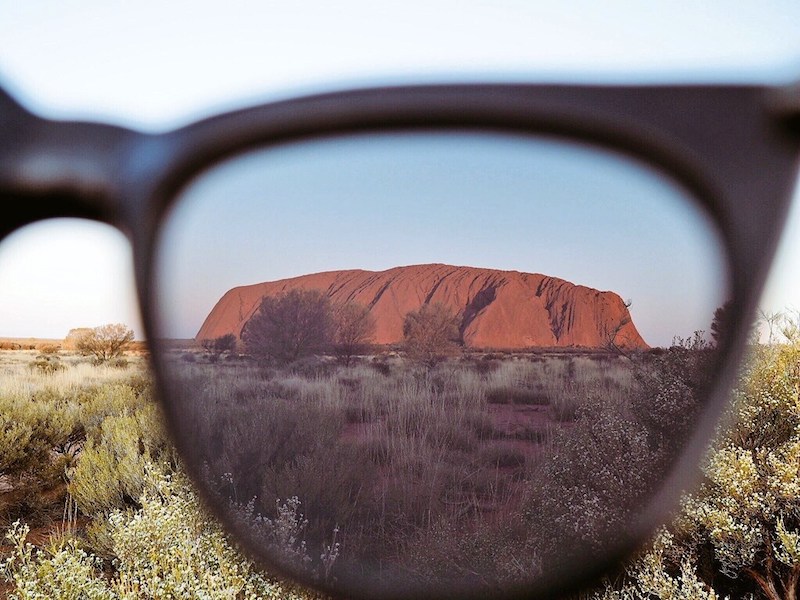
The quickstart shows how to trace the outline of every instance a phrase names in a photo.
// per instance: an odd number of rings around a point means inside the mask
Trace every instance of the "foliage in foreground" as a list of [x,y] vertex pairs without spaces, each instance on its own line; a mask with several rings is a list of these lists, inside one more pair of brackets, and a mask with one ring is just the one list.
[[16,369],[0,382],[0,470],[6,488],[0,496],[0,518],[7,524],[0,576],[10,584],[9,597],[14,599],[127,598],[310,598],[309,593],[269,578],[233,548],[216,522],[206,514],[183,473],[161,426],[161,416],[152,398],[149,380],[139,369],[121,370],[90,366],[98,381],[82,375],[83,362],[55,374],[43,375],[25,367],[24,357],[17,357]]
[[[309,597],[307,593],[268,579],[229,545],[219,528],[203,512],[164,440],[145,380],[118,381],[119,374],[109,371],[114,380],[91,388],[40,388],[29,393],[0,391],[3,473],[16,491],[55,485],[67,468],[72,501],[92,523],[86,531],[54,537],[48,544],[35,546],[27,543],[28,527],[17,522],[6,535],[11,549],[2,566],[3,576],[14,585],[11,598],[230,598]],[[800,577],[800,343],[761,348],[742,377],[736,396],[732,427],[720,433],[707,462],[703,486],[687,499],[677,521],[658,535],[653,545],[629,566],[625,575],[596,596],[607,599],[638,599],[795,598]],[[67,380],[68,370],[47,376],[43,381]],[[17,514],[4,506],[3,516],[11,521]],[[514,556],[502,556],[503,564],[513,563]]]
[[2,565],[4,576],[17,586],[11,597],[22,600],[45,598],[139,599],[144,598],[308,598],[301,592],[294,592],[267,578],[239,555],[227,541],[220,529],[202,510],[188,483],[181,474],[172,476],[149,464],[146,471],[148,481],[139,500],[141,507],[135,510],[115,510],[110,513],[105,527],[111,553],[113,570],[110,576],[102,559],[86,549],[84,542],[75,537],[54,538],[47,549],[37,549],[25,541],[30,529],[16,521],[5,536],[15,549]]
[[629,567],[623,581],[610,585],[599,597],[606,599],[633,599],[758,598],[795,600],[800,579],[800,343],[795,341],[785,345],[760,347],[740,382],[735,398],[731,427],[720,433],[704,467],[705,481],[695,493],[685,498],[680,516],[671,527],[660,532],[652,546]]

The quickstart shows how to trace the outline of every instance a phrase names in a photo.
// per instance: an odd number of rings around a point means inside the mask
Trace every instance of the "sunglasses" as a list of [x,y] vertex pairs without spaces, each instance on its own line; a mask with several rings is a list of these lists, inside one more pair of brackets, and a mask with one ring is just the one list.
[[698,464],[719,422],[751,335],[751,324],[795,184],[800,133],[800,98],[796,89],[747,86],[450,85],[367,89],[299,98],[228,113],[155,136],[98,123],[48,121],[31,114],[0,90],[0,193],[6,202],[0,237],[43,218],[78,217],[107,222],[127,234],[133,246],[138,295],[160,402],[184,466],[209,507],[243,549],[267,569],[337,597],[549,597],[577,591],[616,567],[664,522],[698,474]]

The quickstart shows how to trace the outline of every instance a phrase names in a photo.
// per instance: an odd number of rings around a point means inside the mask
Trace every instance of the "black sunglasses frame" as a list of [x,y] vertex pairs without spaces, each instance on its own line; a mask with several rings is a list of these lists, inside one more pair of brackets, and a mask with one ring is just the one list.
[[[300,98],[232,112],[162,134],[145,134],[98,123],[56,122],[33,116],[0,89],[0,195],[6,208],[0,221],[0,239],[25,224],[48,218],[77,217],[107,222],[127,234],[133,245],[138,294],[147,338],[155,341],[159,332],[153,271],[160,225],[174,198],[197,174],[222,160],[249,149],[332,136],[389,131],[481,130],[515,135],[556,136],[608,148],[649,164],[686,188],[717,225],[729,260],[730,332],[721,350],[716,386],[687,446],[657,497],[634,528],[642,542],[675,506],[681,491],[697,477],[697,467],[725,407],[750,333],[750,326],[777,243],[795,183],[800,149],[800,103],[795,89],[746,86],[449,85],[367,89]],[[625,547],[613,548],[603,562],[542,577],[534,586],[518,590],[514,597],[548,597],[583,587],[617,565],[637,545],[633,541]],[[161,395],[169,427],[180,453],[191,455],[191,434],[180,429],[180,416]],[[151,345],[157,389],[166,389],[160,345]],[[351,596],[393,596],[389,589],[344,589]],[[223,512],[206,496],[217,516]],[[343,589],[323,589],[338,596]]]

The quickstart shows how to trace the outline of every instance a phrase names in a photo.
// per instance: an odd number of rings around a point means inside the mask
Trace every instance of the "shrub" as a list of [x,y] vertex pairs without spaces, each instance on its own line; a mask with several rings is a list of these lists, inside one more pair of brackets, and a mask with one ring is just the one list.
[[134,334],[132,330],[123,324],[107,324],[88,330],[80,329],[74,340],[75,348],[83,354],[93,356],[97,364],[104,363],[121,355],[133,340]]
[[33,478],[38,485],[48,486],[62,477],[64,466],[57,457],[50,455],[53,451],[63,454],[68,450],[70,445],[82,435],[82,428],[79,418],[79,414],[73,402],[58,398],[48,401],[43,398],[38,401],[25,398],[0,398],[0,471],[11,477]]
[[369,363],[372,368],[379,373],[384,376],[388,377],[391,373],[392,369],[390,364],[384,360],[380,359],[376,357]]
[[[733,424],[721,433],[704,467],[705,480],[698,490],[685,498],[682,511],[675,523],[657,537],[653,545],[629,569],[628,578],[616,586],[608,585],[604,598],[619,597],[620,586],[641,598],[647,593],[660,593],[661,597],[722,598],[764,597],[773,600],[796,597],[800,577],[800,479],[797,474],[800,460],[800,344],[795,342],[780,346],[758,348],[734,395]],[[695,590],[691,595],[683,589]]]
[[129,366],[129,362],[124,356],[119,356],[113,359],[108,362],[109,366],[115,368],[124,369]]
[[352,357],[364,352],[367,350],[374,337],[376,328],[375,320],[370,313],[368,307],[353,303],[345,303],[336,307],[334,311],[333,349],[335,354],[347,365],[351,364]]
[[283,364],[324,351],[330,342],[333,325],[330,301],[324,293],[314,290],[293,290],[277,297],[268,296],[263,298],[257,311],[244,326],[241,337],[249,354],[261,359],[270,359]]
[[67,600],[116,600],[119,596],[112,591],[103,578],[98,576],[102,565],[100,560],[81,549],[74,540],[65,541],[47,550],[37,550],[27,540],[29,527],[16,521],[6,534],[6,538],[13,548],[12,554],[3,563],[1,573],[6,580],[14,583],[16,590],[9,597],[13,600],[56,598]]
[[200,341],[201,346],[208,352],[216,355],[220,355],[226,352],[232,352],[236,349],[237,343],[237,337],[232,333],[228,333],[216,338],[204,339]]
[[30,363],[29,367],[43,374],[53,374],[66,369],[66,366],[57,355],[51,354],[40,354]]
[[52,541],[48,549],[38,549],[26,541],[30,528],[16,522],[5,536],[13,548],[11,554],[2,565],[1,575],[16,586],[10,597],[14,600],[48,598],[83,600],[108,600],[148,598],[192,599],[197,598],[240,598],[251,600],[266,598],[281,598],[289,600],[311,599],[317,596],[291,584],[284,584],[263,574],[249,561],[241,557],[227,540],[216,522],[203,512],[187,481],[180,473],[170,477],[148,466],[146,490],[137,499],[142,508],[131,511],[113,511],[109,517],[106,534],[112,552],[115,569],[110,573],[100,557],[83,549],[75,539],[65,538]]
[[75,467],[68,472],[68,490],[82,512],[87,515],[107,513],[113,509],[131,506],[144,490],[146,465],[160,457],[165,442],[156,420],[156,409],[153,404],[129,414],[110,415],[104,419],[98,432],[87,439],[80,459]]
[[460,337],[458,317],[451,312],[445,305],[438,303],[424,304],[416,311],[409,312],[405,317],[403,326],[404,348],[410,357],[430,367],[441,361],[444,357],[456,354],[459,349]]

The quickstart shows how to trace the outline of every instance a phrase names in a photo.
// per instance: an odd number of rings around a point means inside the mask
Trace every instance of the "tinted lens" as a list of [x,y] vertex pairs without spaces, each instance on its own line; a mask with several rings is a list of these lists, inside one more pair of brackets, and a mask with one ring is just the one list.
[[658,490],[697,417],[714,361],[712,319],[727,295],[727,261],[714,228],[681,187],[642,164],[609,151],[554,139],[446,132],[363,135],[297,143],[241,154],[201,174],[182,191],[161,233],[157,255],[158,322],[173,419],[186,461],[225,520],[263,560],[308,582],[335,589],[399,592],[442,589],[486,593],[527,585],[595,559],[636,532],[634,523]]

